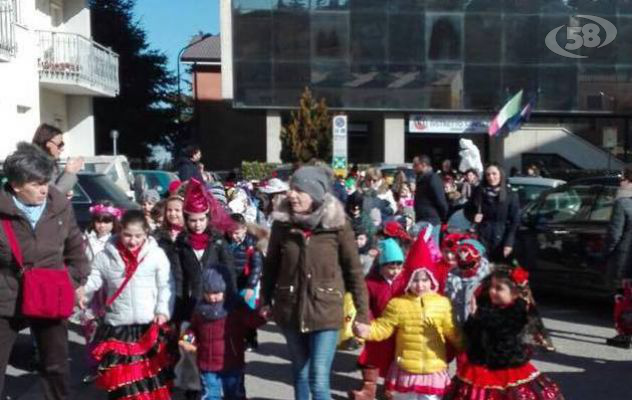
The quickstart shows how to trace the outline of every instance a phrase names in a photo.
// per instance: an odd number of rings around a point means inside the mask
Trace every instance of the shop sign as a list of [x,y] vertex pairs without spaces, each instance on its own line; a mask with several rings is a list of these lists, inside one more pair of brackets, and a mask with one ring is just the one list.
[[414,114],[409,116],[409,133],[416,133],[452,134],[487,134],[490,122],[489,117],[479,116],[442,116],[419,114]]

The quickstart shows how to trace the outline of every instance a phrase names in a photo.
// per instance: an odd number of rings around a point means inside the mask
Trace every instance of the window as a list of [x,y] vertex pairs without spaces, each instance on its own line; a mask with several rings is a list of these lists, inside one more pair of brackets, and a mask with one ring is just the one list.
[[602,193],[598,196],[596,200],[589,219],[591,221],[600,221],[605,222],[609,221],[612,214],[613,206],[614,202],[616,198],[617,188],[608,186],[604,187]]
[[591,210],[595,195],[595,187],[577,185],[552,192],[546,195],[537,212],[537,218],[539,223],[555,223],[586,220],[586,216]]
[[87,204],[91,204],[91,200],[90,198],[82,188],[79,184],[75,184],[72,190],[72,195],[71,202],[74,203]]

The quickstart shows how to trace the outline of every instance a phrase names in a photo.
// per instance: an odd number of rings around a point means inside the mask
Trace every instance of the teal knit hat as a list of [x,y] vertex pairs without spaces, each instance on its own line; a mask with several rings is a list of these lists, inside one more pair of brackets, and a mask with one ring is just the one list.
[[380,256],[379,254],[379,264],[381,265],[391,263],[404,263],[404,255],[402,250],[396,241],[391,238],[379,241]]

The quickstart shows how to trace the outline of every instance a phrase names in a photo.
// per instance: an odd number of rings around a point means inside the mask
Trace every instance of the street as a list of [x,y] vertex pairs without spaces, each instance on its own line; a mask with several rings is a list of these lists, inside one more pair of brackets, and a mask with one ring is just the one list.
[[[556,353],[538,354],[535,358],[536,365],[561,385],[566,399],[577,400],[599,399],[620,400],[629,399],[632,392],[632,350],[617,349],[604,345],[605,339],[615,333],[610,324],[610,310],[607,304],[594,304],[589,300],[575,300],[569,299],[553,300],[548,296],[539,298],[541,311],[545,318],[545,324],[551,332],[557,349]],[[247,355],[247,375],[246,379],[248,395],[250,399],[292,399],[291,375],[286,348],[281,336],[274,325],[270,324],[259,331],[260,347],[258,351]],[[9,369],[6,383],[7,393],[13,400],[30,400],[41,399],[37,376],[20,369],[29,359],[21,350],[28,344],[29,336],[23,333],[14,352],[13,363],[18,365]],[[359,374],[355,368],[356,354],[340,351],[335,358],[332,383],[334,399],[346,399],[346,391],[359,385]],[[105,399],[106,395],[81,383],[84,361],[82,339],[71,332],[72,380],[75,399]]]

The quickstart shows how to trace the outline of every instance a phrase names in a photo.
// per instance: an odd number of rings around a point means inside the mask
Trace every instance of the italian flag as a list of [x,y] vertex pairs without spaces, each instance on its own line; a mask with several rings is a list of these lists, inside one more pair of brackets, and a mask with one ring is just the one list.
[[489,136],[495,136],[499,134],[508,121],[517,115],[521,112],[522,99],[523,95],[523,90],[520,90],[517,94],[512,97],[502,108],[490,124],[488,131]]

